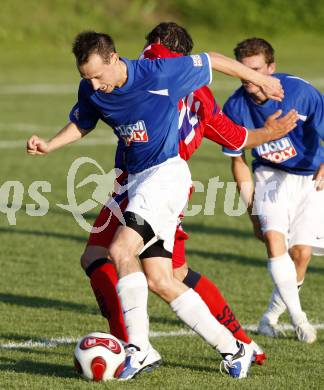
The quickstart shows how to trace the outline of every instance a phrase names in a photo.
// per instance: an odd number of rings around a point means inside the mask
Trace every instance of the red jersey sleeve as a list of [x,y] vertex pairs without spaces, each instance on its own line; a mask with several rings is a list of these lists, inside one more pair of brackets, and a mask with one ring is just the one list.
[[238,150],[244,147],[248,134],[248,132],[246,128],[235,123],[230,119],[219,109],[217,111],[205,125],[204,133],[204,137],[210,140],[228,148],[232,150]]

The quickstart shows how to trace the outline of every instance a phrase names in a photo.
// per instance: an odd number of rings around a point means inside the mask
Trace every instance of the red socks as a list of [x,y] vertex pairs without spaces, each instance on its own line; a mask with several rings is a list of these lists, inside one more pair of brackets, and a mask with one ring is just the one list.
[[248,344],[252,341],[244,331],[237,319],[235,317],[227,302],[222,295],[215,284],[204,276],[197,273],[189,269],[188,273],[183,282],[189,287],[193,288],[201,297],[217,320],[228,329],[229,329],[236,339]]
[[128,337],[124,321],[122,309],[116,287],[118,281],[118,277],[114,265],[106,259],[97,259],[86,271],[90,278],[91,286],[95,295],[102,314],[108,321],[110,329],[110,333],[117,338],[127,343],[128,341]]

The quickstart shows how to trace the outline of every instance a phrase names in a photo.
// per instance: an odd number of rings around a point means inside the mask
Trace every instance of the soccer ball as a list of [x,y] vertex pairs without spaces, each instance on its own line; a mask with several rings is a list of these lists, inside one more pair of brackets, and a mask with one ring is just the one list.
[[97,381],[107,381],[118,377],[123,368],[126,355],[123,346],[119,340],[110,334],[99,332],[94,332],[82,337],[78,342],[74,354],[74,364],[77,372],[87,379]]

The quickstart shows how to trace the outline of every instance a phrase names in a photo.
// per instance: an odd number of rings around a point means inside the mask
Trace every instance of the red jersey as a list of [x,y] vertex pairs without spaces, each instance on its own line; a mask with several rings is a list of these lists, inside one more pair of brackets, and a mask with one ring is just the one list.
[[[206,85],[187,96],[179,102],[179,155],[187,161],[200,145],[204,137],[207,138],[232,150],[239,150],[244,146],[247,136],[247,129],[231,121],[221,110],[217,104],[210,89]],[[181,54],[169,51],[166,47],[160,44],[152,44],[145,48],[141,58],[153,59],[180,56]]]

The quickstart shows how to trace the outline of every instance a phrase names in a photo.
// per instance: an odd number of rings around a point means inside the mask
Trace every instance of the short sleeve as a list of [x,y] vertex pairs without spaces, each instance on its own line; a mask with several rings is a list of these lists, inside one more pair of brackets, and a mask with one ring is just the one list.
[[244,151],[243,149],[237,150],[232,150],[226,147],[222,147],[223,154],[230,157],[238,157],[244,155]]
[[78,95],[78,100],[71,110],[69,116],[71,122],[75,123],[78,127],[87,131],[90,131],[95,128],[97,123],[99,119],[99,114],[97,110],[93,106],[89,98],[86,93],[84,86],[84,81],[81,81],[79,88]]
[[173,102],[176,102],[190,93],[202,87],[202,86],[210,84],[212,80],[212,73],[209,55],[205,53],[195,55],[164,59],[155,60],[161,62],[161,71],[167,76],[168,86],[168,94]]

